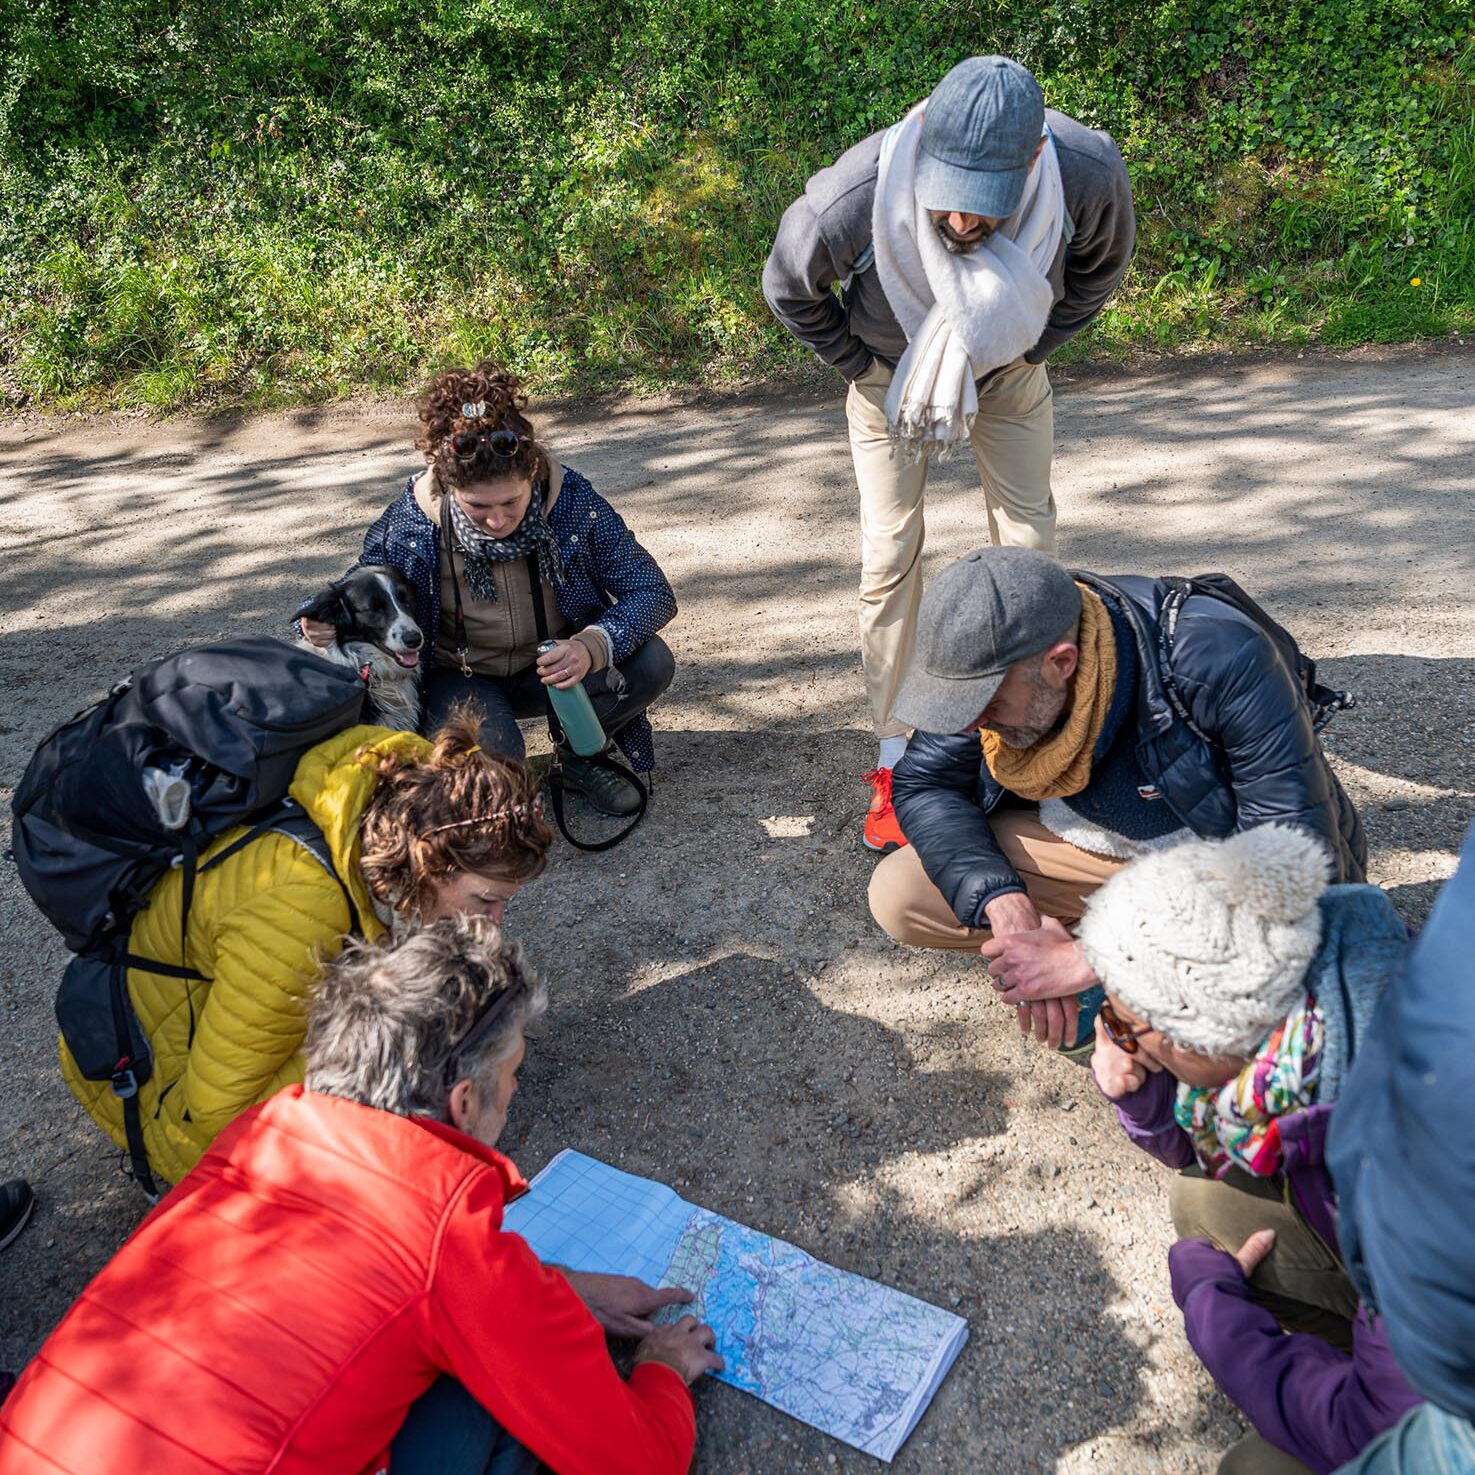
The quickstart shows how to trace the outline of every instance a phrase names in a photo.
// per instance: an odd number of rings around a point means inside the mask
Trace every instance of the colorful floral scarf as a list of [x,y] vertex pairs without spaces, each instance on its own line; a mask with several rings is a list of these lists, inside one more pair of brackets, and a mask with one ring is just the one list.
[[1314,1103],[1324,1041],[1324,1017],[1313,996],[1307,992],[1235,1078],[1217,1090],[1179,1084],[1174,1117],[1191,1139],[1198,1162],[1211,1177],[1222,1178],[1235,1165],[1259,1177],[1270,1177],[1279,1171],[1282,1159],[1277,1119]]
[[481,531],[462,508],[452,492],[446,491],[451,524],[457,545],[461,551],[468,585],[474,598],[495,602],[497,595],[492,565],[536,555],[539,561],[540,576],[545,583],[556,584],[563,582],[564,572],[558,543],[544,512],[544,485],[535,479],[529,506],[519,526],[504,539],[493,538]]

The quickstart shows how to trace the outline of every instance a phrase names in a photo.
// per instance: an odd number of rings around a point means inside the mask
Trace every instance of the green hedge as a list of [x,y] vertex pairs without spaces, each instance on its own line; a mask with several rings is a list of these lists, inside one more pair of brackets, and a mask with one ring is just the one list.
[[759,270],[779,214],[815,166],[900,114],[962,56],[1006,50],[1037,72],[1053,105],[1114,133],[1132,169],[1141,240],[1128,285],[1073,354],[1121,355],[1135,346],[1398,340],[1475,329],[1475,60],[1468,0],[1039,0],[1026,5],[969,0],[187,0],[0,0],[0,391],[40,403],[274,403],[405,384],[438,362],[493,352],[521,367],[543,391],[737,382],[790,369],[805,357],[772,322],[758,290]]

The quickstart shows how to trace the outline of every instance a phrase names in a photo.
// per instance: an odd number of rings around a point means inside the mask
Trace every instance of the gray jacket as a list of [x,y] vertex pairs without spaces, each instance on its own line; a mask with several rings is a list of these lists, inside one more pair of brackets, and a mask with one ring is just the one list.
[[[763,274],[763,292],[773,312],[795,337],[851,381],[877,358],[894,369],[908,342],[885,296],[872,257],[872,217],[883,131],[871,135],[809,178],[805,191],[785,212]],[[1124,274],[1134,243],[1135,219],[1127,170],[1111,136],[1048,109],[1045,117],[1056,144],[1067,212],[1065,231],[1048,274],[1054,290],[1054,304],[1042,337],[1025,358],[1038,364],[1096,317]],[[842,284],[841,299],[830,291],[835,282]]]

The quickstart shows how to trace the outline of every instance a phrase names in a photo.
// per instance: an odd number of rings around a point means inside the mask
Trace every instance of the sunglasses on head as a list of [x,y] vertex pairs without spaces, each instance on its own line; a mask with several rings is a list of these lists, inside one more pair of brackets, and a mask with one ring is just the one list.
[[448,441],[453,454],[459,459],[470,459],[476,456],[482,446],[486,446],[494,455],[506,459],[514,458],[525,442],[525,437],[512,429],[499,428],[488,431],[463,431],[452,435]]
[[498,993],[453,1046],[447,1060],[444,1073],[444,1087],[447,1092],[462,1078],[461,1063],[483,1043],[514,1002],[521,998],[527,991],[527,980],[519,974],[513,983]]
[[1139,1028],[1132,1028],[1126,1025],[1109,1002],[1103,1002],[1100,1007],[1099,1015],[1106,1033],[1111,1043],[1128,1055],[1137,1054],[1140,1048],[1139,1039],[1152,1031],[1152,1025],[1146,1025]]

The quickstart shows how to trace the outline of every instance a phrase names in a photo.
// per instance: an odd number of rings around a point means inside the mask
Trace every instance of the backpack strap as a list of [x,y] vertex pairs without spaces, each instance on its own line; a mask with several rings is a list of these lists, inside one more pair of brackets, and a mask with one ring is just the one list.
[[[568,842],[583,852],[596,853],[610,849],[628,837],[643,819],[649,802],[649,790],[634,773],[601,753],[586,757],[584,761],[618,775],[636,790],[639,798],[638,808],[627,824],[613,836],[598,842],[585,842],[574,836],[567,825],[564,807],[564,790],[561,753],[565,735],[545,688],[545,706],[549,733],[553,746],[548,782],[551,805],[558,828]],[[540,646],[549,639],[549,626],[545,607],[541,572],[536,554],[531,554],[525,562],[531,589],[536,629]]]
[[[187,982],[209,981],[208,977],[185,963],[189,920],[196,878],[226,862],[268,832],[277,832],[291,839],[312,855],[338,884],[348,905],[351,934],[362,935],[362,920],[348,886],[338,874],[325,838],[312,819],[291,800],[286,798],[202,866],[198,864],[198,843],[192,835],[182,836],[179,864],[182,871],[181,954],[180,963],[170,963],[125,951],[121,960],[125,967]],[[192,1046],[197,1023],[191,990],[185,990],[189,1017],[187,1047]]]
[[[133,1175],[152,1201],[157,1201],[160,1192],[150,1170],[142,1132],[138,1093],[127,1015],[126,972],[129,968],[187,982],[209,981],[206,975],[184,963],[189,918],[196,877],[221,865],[267,833],[278,833],[292,840],[316,859],[338,884],[348,905],[351,934],[362,934],[361,916],[347,885],[337,871],[325,837],[310,816],[291,800],[286,798],[202,866],[198,864],[198,844],[193,834],[182,837],[179,864],[183,873],[181,920],[181,963],[173,964],[123,951],[118,956],[111,983],[111,1004],[120,1057],[109,1082],[122,1103],[126,1138]],[[189,1014],[188,1045],[192,1045],[196,1027],[192,990],[185,990]],[[172,1081],[160,1095],[160,1100],[173,1087]]]
[[329,846],[319,827],[306,812],[290,798],[286,798],[255,822],[247,832],[209,860],[201,869],[202,873],[216,868],[267,833],[277,833],[293,841],[315,859],[338,885],[343,894],[350,916],[350,933],[362,935],[362,921],[349,887],[337,871]]
[[157,1202],[160,1192],[149,1165],[143,1135],[138,1094],[139,1083],[134,1069],[133,1050],[125,993],[127,958],[110,968],[110,999],[114,1029],[120,1054],[110,1078],[111,1089],[121,1102],[127,1148],[133,1175],[151,1202]]
[[1200,738],[1209,741],[1192,720],[1174,681],[1172,662],[1178,620],[1187,597],[1196,594],[1218,600],[1251,620],[1270,639],[1294,675],[1311,711],[1313,730],[1319,733],[1339,712],[1356,707],[1355,694],[1327,687],[1316,678],[1316,663],[1304,654],[1295,639],[1234,582],[1221,574],[1209,574],[1196,579],[1165,575],[1160,579],[1167,591],[1159,610],[1158,641],[1160,670],[1164,691],[1177,716]]
[[280,816],[266,827],[270,830],[292,840],[313,857],[339,886],[349,911],[351,935],[361,936],[363,932],[362,919],[349,887],[337,870],[326,838],[312,818],[293,801],[289,799],[283,801]]
[[1193,590],[1192,580],[1176,576],[1165,576],[1161,579],[1168,591],[1160,607],[1157,636],[1160,677],[1165,695],[1176,716],[1201,740],[1213,748],[1213,742],[1193,720],[1177,686],[1173,668],[1173,654],[1178,620],[1184,603]]

